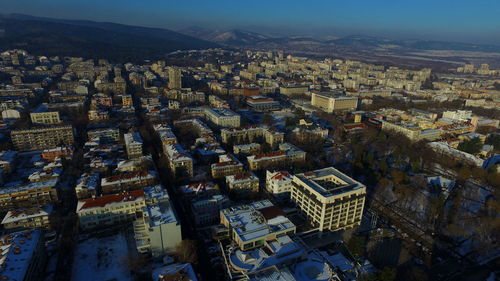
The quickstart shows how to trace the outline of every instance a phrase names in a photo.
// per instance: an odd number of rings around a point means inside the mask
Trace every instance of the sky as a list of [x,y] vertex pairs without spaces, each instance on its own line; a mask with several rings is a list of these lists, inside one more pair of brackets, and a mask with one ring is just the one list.
[[198,26],[218,30],[241,29],[270,34],[313,36],[336,36],[357,35],[380,36],[397,39],[421,39],[478,43],[488,43],[500,45],[500,0],[123,0],[122,0],[0,0],[0,13],[19,13],[37,16],[71,19],[83,19],[171,29],[176,30],[191,26]]

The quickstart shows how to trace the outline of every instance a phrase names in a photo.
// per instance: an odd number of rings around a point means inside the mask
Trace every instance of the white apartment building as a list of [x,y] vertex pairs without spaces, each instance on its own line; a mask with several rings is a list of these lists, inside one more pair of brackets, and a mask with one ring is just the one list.
[[140,157],[143,155],[142,147],[143,141],[139,133],[137,132],[132,132],[134,133],[130,133],[124,134],[124,138],[126,149],[127,155],[129,159],[132,159]]

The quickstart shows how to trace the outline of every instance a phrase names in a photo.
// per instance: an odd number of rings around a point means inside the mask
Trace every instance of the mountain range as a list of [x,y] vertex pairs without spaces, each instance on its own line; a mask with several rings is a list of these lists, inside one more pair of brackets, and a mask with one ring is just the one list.
[[171,51],[191,49],[202,49],[219,47],[218,44],[193,37],[166,29],[134,26],[105,22],[98,22],[82,20],[69,20],[46,18],[15,14],[0,15],[0,50],[16,48],[23,49],[37,55],[49,55],[81,56],[89,58],[106,58],[117,61],[137,61],[160,58]]

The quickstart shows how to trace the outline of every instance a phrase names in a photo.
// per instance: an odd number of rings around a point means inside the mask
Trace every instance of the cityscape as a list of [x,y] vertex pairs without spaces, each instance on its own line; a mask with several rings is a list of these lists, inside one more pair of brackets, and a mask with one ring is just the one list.
[[[500,277],[500,37],[482,38],[481,20],[470,26],[478,29],[475,36],[464,32],[460,41],[440,29],[412,41],[393,30],[393,38],[379,30],[386,22],[378,22],[358,36],[363,20],[352,24],[352,29],[337,29],[338,37],[319,28],[327,22],[311,19],[308,27],[300,16],[287,22],[278,14],[274,28],[257,27],[269,24],[268,11],[253,17],[254,8],[213,3],[221,11],[203,17],[204,5],[172,1],[164,17],[157,11],[124,1],[122,5],[138,11],[128,20],[122,6],[102,19],[102,12],[90,17],[102,4],[65,3],[51,11],[52,4],[26,0],[0,6],[0,280],[11,281],[259,281],[495,281]],[[456,1],[455,13],[468,12],[464,1]],[[218,15],[241,8],[237,15],[221,19]],[[409,19],[400,28],[423,28]],[[500,4],[490,3],[489,8],[500,13]],[[282,12],[299,13],[294,7],[284,7]],[[151,24],[165,17],[165,26]],[[149,23],[138,14],[151,15]],[[293,23],[304,26],[286,30]],[[500,18],[492,21],[500,29]]]

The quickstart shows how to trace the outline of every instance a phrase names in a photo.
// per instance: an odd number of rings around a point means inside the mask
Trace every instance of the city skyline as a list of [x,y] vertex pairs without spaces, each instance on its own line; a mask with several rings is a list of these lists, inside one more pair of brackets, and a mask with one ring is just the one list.
[[492,44],[500,45],[500,36],[497,31],[500,27],[500,22],[495,16],[500,10],[500,3],[492,0],[484,0],[472,2],[463,0],[455,1],[446,0],[437,2],[428,0],[401,4],[400,1],[390,0],[376,3],[365,0],[344,2],[338,1],[315,1],[315,5],[302,5],[300,0],[266,2],[258,0],[247,3],[222,0],[217,3],[194,1],[170,1],[164,2],[152,0],[138,2],[128,1],[74,1],[70,2],[55,0],[41,2],[29,0],[3,2],[0,7],[4,14],[17,13],[65,19],[92,20],[179,30],[191,26],[200,26],[205,28],[222,30],[241,29],[274,35],[295,35],[319,37],[357,35],[384,37],[395,39],[417,39]]

